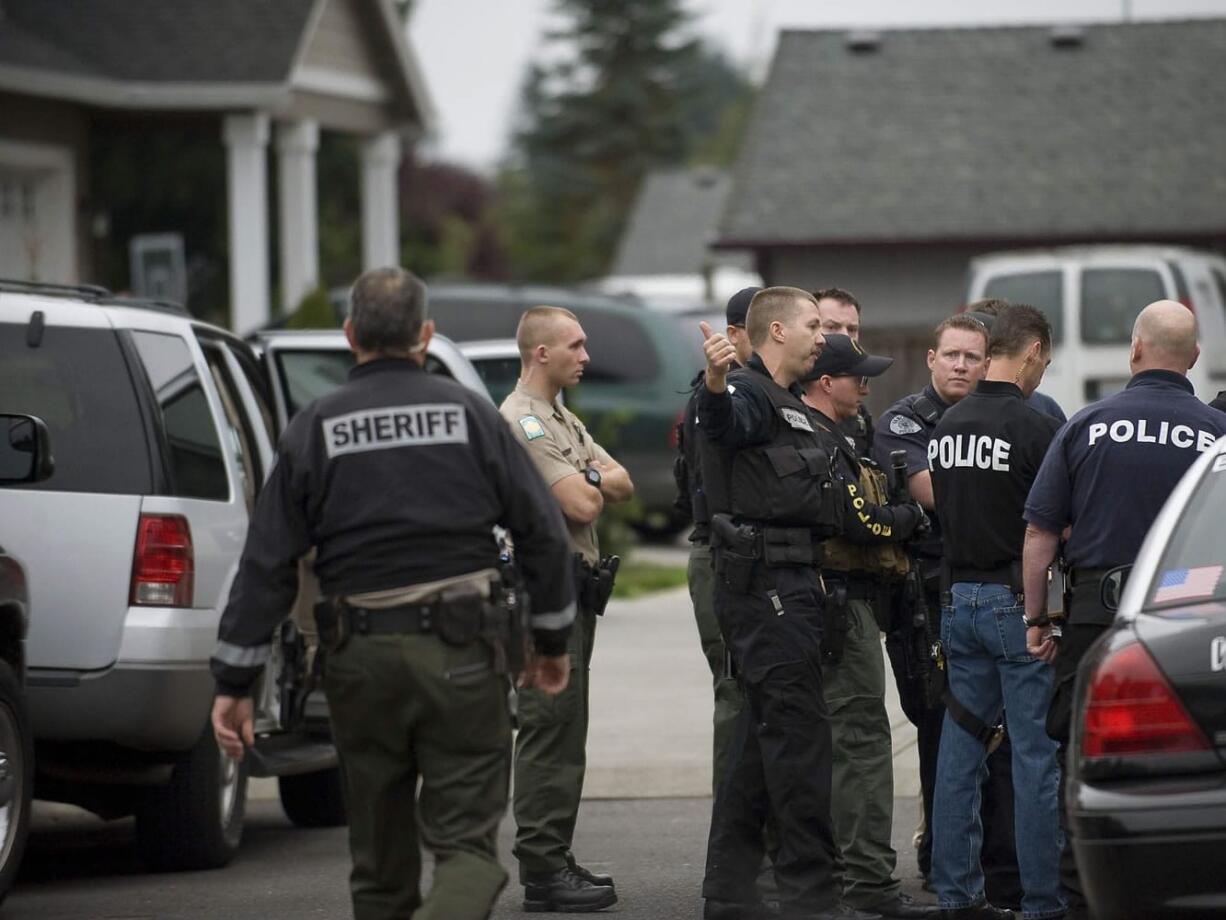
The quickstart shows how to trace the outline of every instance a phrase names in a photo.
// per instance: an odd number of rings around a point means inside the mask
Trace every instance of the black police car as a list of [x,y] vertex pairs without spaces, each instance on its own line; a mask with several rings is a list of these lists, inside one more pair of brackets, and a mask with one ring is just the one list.
[[[1223,437],[1204,453],[1177,486],[1151,529],[1130,573],[1118,570],[1104,581],[1104,603],[1118,607],[1114,625],[1085,656],[1078,674],[1068,768],[1067,805],[1076,858],[1086,893],[1098,920],[1226,916],[1226,538],[1226,441]],[[1127,575],[1121,598],[1112,597]]]

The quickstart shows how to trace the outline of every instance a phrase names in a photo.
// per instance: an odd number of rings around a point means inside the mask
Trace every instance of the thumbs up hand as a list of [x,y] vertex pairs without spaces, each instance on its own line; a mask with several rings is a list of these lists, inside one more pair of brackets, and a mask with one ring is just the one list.
[[714,332],[704,320],[699,326],[704,338],[704,351],[707,362],[706,378],[708,389],[719,393],[725,389],[725,378],[736,358],[735,348],[724,333]]

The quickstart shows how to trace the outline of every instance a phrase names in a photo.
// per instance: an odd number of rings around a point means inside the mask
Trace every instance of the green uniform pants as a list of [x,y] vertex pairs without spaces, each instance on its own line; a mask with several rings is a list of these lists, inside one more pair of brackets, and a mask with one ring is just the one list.
[[594,645],[595,613],[579,608],[568,642],[571,671],[568,687],[554,698],[537,690],[520,690],[518,697],[518,731],[515,744],[513,808],[517,829],[513,852],[519,863],[521,883],[529,876],[555,872],[568,864],[584,779],[589,708],[589,669]]
[[832,812],[835,835],[843,860],[841,881],[844,903],[857,908],[868,907],[898,895],[899,883],[893,878],[897,858],[891,844],[893,796],[891,729],[885,706],[885,668],[877,621],[870,604],[862,599],[848,601],[848,627],[843,658],[838,664],[823,663],[823,683],[833,736]]
[[738,682],[726,673],[726,647],[714,612],[712,559],[709,546],[701,543],[692,543],[687,568],[688,585],[702,649],[712,675],[714,698],[713,723],[713,793],[718,788],[725,769],[737,717],[745,705],[743,692]]
[[[355,920],[480,920],[488,917],[507,877],[496,855],[496,833],[507,803],[511,737],[506,679],[493,674],[490,649],[479,643],[463,648],[449,647],[433,634],[352,637],[341,651],[328,653],[325,681],[335,739],[344,776],[352,863],[350,882]],[[432,887],[423,901],[419,892],[421,862],[418,835],[436,859]]]

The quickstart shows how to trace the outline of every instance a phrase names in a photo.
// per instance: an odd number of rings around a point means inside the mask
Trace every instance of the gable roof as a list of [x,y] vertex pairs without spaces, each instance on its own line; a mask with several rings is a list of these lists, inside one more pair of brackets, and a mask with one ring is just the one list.
[[1226,230],[1226,93],[1221,92],[1221,63],[1226,60],[1226,19],[1093,25],[1081,29],[1015,28],[903,30],[861,34],[826,31],[784,32],[735,165],[733,190],[721,221],[719,246],[746,246],[921,241],[1059,239],[1218,234]]
[[731,186],[730,174],[707,166],[694,169],[681,169],[651,172],[644,178],[621,239],[610,275],[621,276],[699,273],[708,263],[748,265],[748,258],[725,253],[712,255],[708,248],[713,241]]
[[[181,3],[153,0],[0,0],[0,90],[74,100],[89,104],[144,108],[224,108],[284,105],[288,99],[299,58],[326,3],[343,0],[215,0]],[[388,0],[354,0],[372,6],[396,64],[395,87],[417,122],[428,122],[433,115],[421,76],[404,40],[402,27]]]

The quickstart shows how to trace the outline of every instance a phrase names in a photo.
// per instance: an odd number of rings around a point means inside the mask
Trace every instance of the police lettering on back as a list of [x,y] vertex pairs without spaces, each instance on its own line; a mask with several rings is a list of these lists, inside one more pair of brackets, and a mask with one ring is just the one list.
[[957,434],[931,439],[927,448],[929,471],[935,470],[938,465],[943,469],[976,467],[980,469],[1006,472],[1010,470],[1009,460],[1012,444],[1005,440],[984,435]]
[[1156,425],[1156,432],[1149,429],[1155,424],[1152,420],[1142,419],[1135,420],[1121,419],[1110,423],[1096,422],[1089,425],[1087,429],[1089,446],[1094,446],[1100,439],[1107,437],[1118,443],[1133,442],[1172,446],[1185,449],[1195,447],[1198,453],[1209,449],[1217,438],[1214,433],[1203,430],[1195,430],[1189,426],[1181,424],[1173,425],[1164,420]]

